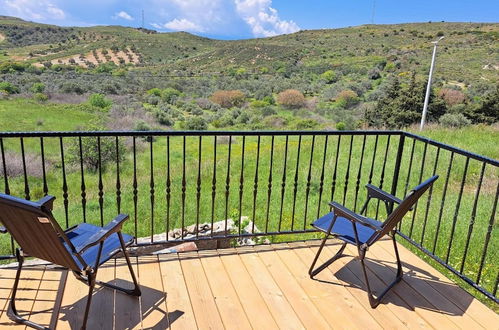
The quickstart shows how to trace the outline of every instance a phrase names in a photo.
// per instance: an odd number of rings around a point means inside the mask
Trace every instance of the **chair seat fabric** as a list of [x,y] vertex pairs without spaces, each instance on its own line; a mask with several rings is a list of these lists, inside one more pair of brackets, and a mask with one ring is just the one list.
[[[338,238],[348,243],[352,244],[356,244],[355,235],[351,221],[343,217],[337,217],[336,221],[331,231],[331,235],[334,235]],[[315,228],[326,233],[333,220],[334,213],[330,212],[313,222],[312,225]],[[372,228],[356,223],[357,232],[360,242],[358,243],[362,244],[366,243],[369,239],[375,232]],[[377,223],[380,227],[382,223],[374,219],[370,219],[371,221]]]
[[[80,246],[88,241],[90,237],[101,230],[103,228],[86,223],[83,223],[65,233],[74,246]],[[112,233],[104,242],[103,249],[101,255],[99,265],[104,263],[112,257],[121,247],[118,235],[117,233]],[[99,244],[98,244],[87,249],[81,256],[88,265],[95,266],[99,247]],[[126,247],[133,242],[133,236],[122,233],[123,238]],[[83,269],[83,267],[77,257],[71,254],[77,265]],[[64,243],[65,247],[71,252],[70,248]]]

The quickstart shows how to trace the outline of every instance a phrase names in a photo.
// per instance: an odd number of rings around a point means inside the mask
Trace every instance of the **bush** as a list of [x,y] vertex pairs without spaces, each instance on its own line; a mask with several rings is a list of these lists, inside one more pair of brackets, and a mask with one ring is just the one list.
[[343,122],[338,122],[336,125],[336,129],[340,131],[342,131],[346,129],[346,124]]
[[212,102],[216,103],[225,108],[228,108],[241,105],[244,103],[245,97],[244,93],[239,90],[218,90],[209,98]]
[[88,100],[88,101],[90,105],[104,109],[109,107],[112,105],[112,101],[111,100],[106,98],[103,94],[96,93],[91,95],[90,96]]
[[[82,137],[82,158],[81,160],[86,167],[94,171],[99,168],[99,156],[98,141],[97,137]],[[100,137],[100,147],[101,167],[105,167],[109,163],[116,162],[116,139],[109,137]],[[69,146],[68,159],[71,163],[76,165],[80,163],[80,154],[79,143],[77,139],[72,139]],[[118,146],[119,161],[123,161],[125,154],[125,147],[119,139]],[[102,128],[91,128],[91,130],[98,130]]]
[[453,106],[462,103],[464,103],[465,99],[465,94],[460,91],[454,89],[444,88],[439,91],[437,95],[444,100],[447,105],[449,106]]
[[205,130],[209,127],[208,126],[205,119],[199,116],[193,116],[186,119],[185,128],[188,130]]
[[316,120],[310,119],[301,119],[297,121],[295,125],[296,129],[312,129],[317,127],[318,126],[318,122]]
[[33,99],[39,102],[46,102],[49,98],[46,94],[40,93],[36,93],[35,95],[34,93]]
[[454,128],[458,128],[472,124],[470,123],[472,122],[463,115],[464,114],[458,113],[447,113],[440,117],[439,121],[442,126],[447,127]]
[[277,102],[281,105],[286,108],[299,108],[303,106],[305,101],[305,97],[304,96],[300,91],[293,89],[288,89],[278,94],[277,98]]
[[330,70],[328,70],[321,74],[321,79],[328,84],[330,84],[336,81],[336,75],[334,71]]
[[4,91],[8,94],[14,94],[19,93],[19,88],[8,82],[0,82],[0,91]]
[[38,82],[39,83],[35,83],[31,86],[30,91],[33,93],[43,93],[45,89],[45,84]]
[[335,101],[338,105],[344,108],[347,108],[358,103],[359,102],[359,98],[357,94],[357,93],[351,90],[343,90],[336,96]]
[[151,88],[153,89],[149,89],[146,93],[149,95],[153,95],[159,97],[161,96],[161,90],[158,88]]
[[157,119],[160,124],[168,126],[173,126],[175,122],[171,115],[164,111],[158,110],[155,113]]
[[175,99],[181,95],[181,92],[174,88],[169,87],[161,91],[161,96],[164,101],[170,104],[172,104]]

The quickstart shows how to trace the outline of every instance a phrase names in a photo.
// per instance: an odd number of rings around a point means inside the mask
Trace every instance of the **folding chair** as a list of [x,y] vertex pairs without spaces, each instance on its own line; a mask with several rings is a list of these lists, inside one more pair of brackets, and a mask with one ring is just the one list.
[[[132,236],[121,233],[122,226],[128,215],[120,214],[105,226],[100,227],[85,223],[80,224],[63,231],[52,215],[53,203],[56,197],[46,196],[36,202],[30,201],[0,193],[0,221],[15,240],[21,248],[16,248],[16,256],[18,263],[18,267],[11,296],[8,312],[9,317],[14,321],[38,329],[46,329],[45,327],[21,317],[16,310],[16,295],[23,263],[26,256],[39,258],[71,270],[77,279],[87,284],[89,288],[82,329],[86,327],[93,291],[95,284],[118,290],[133,296],[142,295],[125,248],[133,242]],[[120,251],[124,253],[134,285],[134,289],[127,289],[96,280],[97,268]]]
[[[326,268],[336,260],[343,256],[343,252],[347,244],[352,244],[356,246],[358,251],[359,259],[361,263],[368,294],[369,301],[372,308],[376,308],[385,294],[397,283],[402,279],[402,268],[395,237],[396,230],[395,227],[402,219],[405,215],[411,209],[421,196],[438,178],[438,176],[434,176],[415,187],[403,201],[392,195],[370,184],[367,185],[367,199],[359,214],[358,214],[335,202],[328,203],[331,207],[331,212],[316,220],[311,226],[325,233],[323,240],[309,270],[309,275],[312,278]],[[397,272],[395,280],[388,285],[376,298],[371,290],[364,260],[369,247],[386,235],[391,236],[393,243],[397,264]],[[324,246],[327,239],[331,236],[338,239],[343,242],[338,252],[330,259],[321,265],[314,269],[315,265]],[[387,219],[383,222],[363,216],[371,199],[376,199],[384,203],[388,215]],[[398,205],[394,210],[394,204]]]

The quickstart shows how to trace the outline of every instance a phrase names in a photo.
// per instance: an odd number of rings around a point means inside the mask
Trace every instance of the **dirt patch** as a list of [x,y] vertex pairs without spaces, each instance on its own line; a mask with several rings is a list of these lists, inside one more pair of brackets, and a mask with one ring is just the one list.
[[139,54],[133,51],[129,48],[126,48],[126,50],[122,50],[115,52],[109,49],[100,49],[86,53],[87,54],[81,54],[65,57],[55,59],[51,60],[51,63],[54,64],[77,65],[83,67],[88,67],[88,63],[92,63],[94,65],[98,65],[102,63],[113,62],[117,65],[126,64],[139,64]]
[[4,41],[5,40],[5,36],[4,35],[0,33],[0,43]]

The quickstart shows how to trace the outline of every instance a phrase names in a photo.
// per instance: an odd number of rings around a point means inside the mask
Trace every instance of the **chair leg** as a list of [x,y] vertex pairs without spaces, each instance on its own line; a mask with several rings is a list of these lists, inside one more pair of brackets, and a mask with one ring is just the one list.
[[395,278],[376,298],[373,294],[370,287],[367,271],[364,260],[366,252],[367,251],[363,250],[360,252],[360,259],[364,275],[367,291],[368,296],[371,308],[376,308],[380,303],[382,299],[391,288],[401,280],[403,275],[402,268],[395,237],[393,234],[392,238],[396,257],[397,261],[397,273]]
[[24,261],[24,258],[21,253],[19,249],[16,249],[16,256],[18,263],[18,267],[11,297],[7,314],[9,318],[17,323],[23,324],[30,327],[41,330],[49,329],[43,326],[33,322],[25,319],[18,314],[15,303],[16,296],[19,282],[21,273],[22,266]]
[[309,270],[309,274],[310,278],[312,278],[326,268],[336,260],[343,256],[343,252],[345,248],[347,243],[342,243],[342,245],[337,253],[331,258],[321,265],[314,269],[314,267],[325,244],[329,235],[326,234],[312,263]]
[[82,330],[86,328],[88,317],[89,312],[94,289],[96,282],[95,278],[95,274],[91,272],[87,272],[87,276],[86,276],[89,288],[86,306],[83,320],[81,328]]

